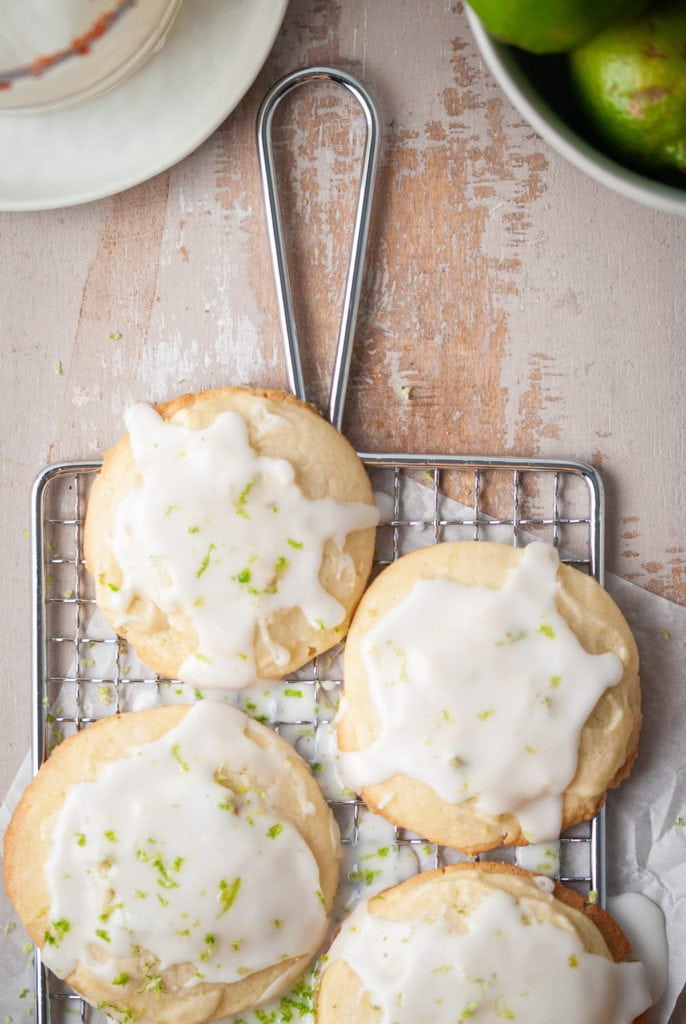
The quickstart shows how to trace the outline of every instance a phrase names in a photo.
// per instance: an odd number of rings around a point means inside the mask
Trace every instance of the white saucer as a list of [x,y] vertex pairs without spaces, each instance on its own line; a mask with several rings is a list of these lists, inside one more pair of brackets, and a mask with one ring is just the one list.
[[288,0],[185,0],[162,49],[129,79],[108,94],[80,106],[38,114],[0,114],[0,210],[38,210],[70,206],[111,195],[158,174],[196,149],[219,125],[236,106],[254,80],[270,52],[285,13]]

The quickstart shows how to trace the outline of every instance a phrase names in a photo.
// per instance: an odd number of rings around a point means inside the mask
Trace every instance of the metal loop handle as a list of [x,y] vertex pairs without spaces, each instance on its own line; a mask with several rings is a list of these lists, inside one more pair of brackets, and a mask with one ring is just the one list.
[[276,183],[272,139],[272,124],[275,111],[283,97],[293,89],[312,80],[327,80],[343,86],[353,94],[363,111],[366,122],[366,134],[358,201],[346,278],[340,325],[329,394],[328,419],[339,431],[342,425],[370,219],[374,183],[377,169],[380,139],[380,119],[375,103],[365,88],[354,78],[345,72],[330,67],[312,67],[290,73],[274,85],[262,102],[257,119],[257,144],[267,217],[267,224],[283,341],[285,348],[289,385],[296,396],[302,400],[306,398],[284,239],[280,205]]

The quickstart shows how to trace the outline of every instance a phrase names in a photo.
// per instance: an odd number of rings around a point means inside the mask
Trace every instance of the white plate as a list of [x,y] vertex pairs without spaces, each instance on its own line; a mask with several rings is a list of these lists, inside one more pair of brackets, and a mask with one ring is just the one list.
[[268,56],[284,16],[288,0],[185,0],[162,49],[129,79],[108,94],[77,107],[38,114],[0,113],[0,210],[34,210],[64,207],[111,195],[156,175],[192,152],[220,125],[249,88]]

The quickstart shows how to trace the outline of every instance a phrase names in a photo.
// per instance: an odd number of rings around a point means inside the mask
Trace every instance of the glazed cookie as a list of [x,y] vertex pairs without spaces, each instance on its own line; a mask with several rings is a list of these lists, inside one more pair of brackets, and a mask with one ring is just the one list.
[[242,688],[262,678],[281,678],[342,639],[371,569],[377,513],[366,471],[349,443],[310,406],[282,392],[229,388],[187,395],[156,407],[136,404],[125,415],[128,433],[106,456],[90,497],[85,530],[86,564],[95,581],[97,603],[112,626],[135,646],[140,657],[159,673],[200,686]]
[[343,777],[373,810],[429,839],[474,854],[505,844],[523,844],[556,838],[561,830],[593,816],[603,802],[607,788],[618,784],[628,773],[635,756],[641,720],[637,649],[629,628],[614,602],[595,580],[561,563],[554,547],[535,542],[522,549],[486,542],[444,543],[406,555],[384,571],[367,591],[351,626],[345,654],[345,693],[337,727]]
[[586,904],[582,897],[544,878],[501,863],[458,864],[425,873],[359,904],[343,925],[326,957],[318,995],[316,1024],[408,1024],[429,1019],[436,1024],[450,1024],[470,1020],[496,1024],[503,1020],[547,1024],[553,1019],[559,1024],[640,1024],[651,1001],[642,964],[621,962],[630,950],[617,924],[599,907]]
[[5,879],[7,892],[48,967],[92,1003],[122,1022],[137,1020],[191,1024],[222,1018],[280,995],[299,977],[325,938],[338,879],[339,838],[334,819],[306,765],[282,738],[227,704],[202,701],[102,719],[69,739],[56,749],[27,789],[9,825],[5,840]]

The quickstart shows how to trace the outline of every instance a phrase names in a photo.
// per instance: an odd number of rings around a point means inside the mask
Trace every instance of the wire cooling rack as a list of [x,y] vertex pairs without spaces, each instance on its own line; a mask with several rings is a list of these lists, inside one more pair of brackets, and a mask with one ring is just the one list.
[[[495,540],[519,546],[541,539],[558,547],[561,559],[602,582],[603,495],[601,481],[593,468],[574,462],[362,453],[381,510],[373,573],[415,548],[447,540]],[[159,677],[139,661],[129,645],[108,630],[96,609],[92,582],[84,566],[82,536],[89,493],[99,462],[61,463],[43,470],[33,491],[34,561],[34,656],[33,765],[36,772],[57,742],[104,716],[176,700],[189,701],[203,696],[195,689]],[[341,830],[344,854],[338,909],[342,914],[354,900],[424,870],[465,859],[462,855],[372,816],[355,795],[343,789],[336,771],[331,725],[342,681],[341,661],[336,652],[321,655],[291,677],[257,694],[243,690],[229,699],[274,728],[296,748],[314,768]],[[594,889],[604,903],[604,820],[602,815],[564,834],[560,841],[558,878],[584,895]],[[63,1015],[77,1012],[83,1021],[92,1019],[94,1011],[53,975],[37,964],[36,1024],[74,1019]],[[502,847],[480,857],[515,863],[516,851]]]

